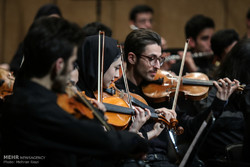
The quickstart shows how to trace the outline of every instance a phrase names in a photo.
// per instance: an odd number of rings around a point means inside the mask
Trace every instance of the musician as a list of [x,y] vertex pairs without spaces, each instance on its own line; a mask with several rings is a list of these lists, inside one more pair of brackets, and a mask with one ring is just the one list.
[[[80,90],[84,91],[87,96],[93,98],[97,98],[94,93],[97,93],[98,85],[98,34],[93,36],[86,37],[86,38],[78,54],[79,80],[77,84]],[[105,36],[104,53],[104,62],[103,67],[104,65],[103,74],[104,72],[103,79],[103,89],[109,88],[110,84],[114,81],[115,77],[119,77],[119,71],[121,64],[121,54],[119,48],[117,47],[117,43],[113,38]],[[150,115],[145,115],[145,111],[138,107],[136,107],[135,110],[137,114],[134,121],[131,125],[128,130],[132,132],[139,132],[140,127],[149,119]]]
[[[194,59],[192,56],[193,53],[208,53],[212,52],[211,45],[211,38],[214,32],[215,25],[213,20],[209,17],[199,14],[192,16],[187,22],[185,26],[185,34],[186,38],[190,39],[189,44],[190,52],[187,53],[185,61],[185,65],[183,71],[183,76],[187,73],[194,72],[201,72],[207,75],[208,75],[211,70],[213,58],[213,56],[207,57],[198,58]],[[178,98],[178,105],[180,108],[181,112],[186,113],[189,115],[195,116],[196,115],[200,112],[199,107],[197,110],[197,102],[195,102],[182,96],[182,97]],[[172,65],[171,70],[172,71],[176,73],[178,76],[181,63],[181,61],[180,61],[175,64]],[[179,52],[180,56],[182,56],[184,52]],[[183,140],[186,141],[186,139]]]
[[[125,41],[124,48],[125,60],[127,64],[127,75],[129,88],[131,92],[139,94],[147,99],[147,98],[142,91],[142,84],[149,81],[153,80],[156,74],[157,70],[159,70],[162,61],[161,46],[161,41],[160,36],[156,33],[150,30],[143,29],[139,29],[131,32],[127,37]],[[167,129],[161,129],[160,133],[155,134],[155,138],[149,141],[150,145],[150,149],[146,161],[151,166],[175,166],[170,161],[167,155],[169,150],[168,149],[169,144],[168,141],[168,133]],[[221,80],[223,86],[221,88],[216,82],[215,85],[219,90],[217,94],[218,99],[214,100],[213,107],[217,107],[214,111],[221,111],[228,97],[236,87],[232,87],[226,88],[225,82],[232,83],[228,80]],[[209,112],[208,110],[201,115],[197,116],[196,118],[192,118],[187,115],[183,115],[182,119],[184,120],[183,123],[186,133],[196,132],[202,120],[206,118]],[[161,103],[153,103],[148,100],[147,101],[151,107],[157,108],[162,107],[168,107],[158,109],[168,111],[172,113],[172,118],[175,118],[176,114],[175,111],[166,108],[171,108],[172,100]],[[152,121],[148,121],[141,129],[146,132],[151,130],[157,127],[156,123]],[[121,78],[115,82],[117,87],[121,89],[125,90],[123,79]]]
[[[39,8],[34,18],[34,21],[39,18],[42,17],[62,17],[62,13],[60,9],[57,5],[48,3],[44,5]],[[18,70],[19,70],[23,60],[23,43],[22,41],[19,45],[17,50],[14,56],[11,61],[9,67],[10,65],[10,70],[16,77]]]
[[[193,59],[191,55],[191,53],[205,52],[210,53],[208,52],[212,52],[211,45],[211,38],[214,32],[215,25],[213,20],[210,18],[206,16],[199,14],[198,15],[194,15],[190,20],[188,20],[185,26],[185,34],[187,39],[190,39],[189,45],[191,52],[188,53],[186,57],[185,62],[186,69],[184,69],[183,74],[185,75],[186,72],[194,72],[198,71],[207,74],[209,67],[210,66],[212,62],[212,57],[208,58],[208,57]],[[174,71],[177,75],[179,72],[180,62],[175,64],[172,67],[172,71]],[[179,52],[179,53],[182,57],[183,52]]]
[[[231,159],[227,156],[226,147],[230,145],[243,143],[243,140],[246,148],[249,147],[249,96],[249,86],[247,86],[243,92],[239,93],[234,93],[229,99],[227,105],[222,113],[211,126],[202,146],[199,153],[200,157],[203,161],[207,163],[207,166],[212,166],[211,161],[241,161],[241,159]],[[250,82],[249,73],[249,68],[248,68],[250,60],[248,56],[250,52],[250,39],[240,41],[235,45],[224,59],[218,69],[216,77],[218,78],[226,76],[230,79],[234,78],[238,80],[243,84],[248,84]],[[245,158],[241,158],[246,162],[249,162],[249,149],[244,149],[244,155],[240,151],[234,154]],[[213,88],[209,93],[208,97],[204,103],[209,106],[210,102],[215,97],[215,91]],[[240,164],[238,165],[235,164],[235,166],[241,166]],[[246,120],[246,125],[244,120],[244,119]]]
[[214,57],[212,65],[209,71],[208,75],[210,78],[214,78],[214,73],[218,68],[220,64],[223,60],[225,56],[226,56],[239,40],[239,36],[237,32],[233,29],[222,29],[224,30],[220,30],[213,34],[212,38],[211,39],[211,47],[214,54]]
[[[214,55],[214,59],[209,71],[208,76],[211,79],[217,79],[216,72],[218,69],[220,64],[223,60],[225,56],[229,53],[232,48],[239,40],[239,36],[237,32],[235,30],[231,29],[222,29],[224,30],[220,30],[213,34],[211,41],[211,47],[213,51]],[[200,101],[194,102],[194,108],[191,108],[190,106],[190,110],[198,112],[207,108],[211,103],[207,102],[213,100],[213,98],[209,99],[205,99]],[[214,88],[215,92],[211,91],[210,92],[210,93],[213,92],[213,97],[215,97],[216,90]],[[183,106],[185,107],[186,106],[182,105]]]
[[112,32],[111,28],[100,22],[93,22],[86,24],[83,28],[83,29],[85,36],[87,36],[98,35],[99,31],[104,31],[106,36],[110,37],[112,36]]
[[[13,95],[6,99],[6,101],[1,111],[3,114],[1,129],[3,136],[3,155],[14,155],[15,157],[27,156],[30,164],[33,157],[37,160],[35,166],[58,166],[73,167],[78,166],[79,158],[85,166],[94,166],[90,157],[103,158],[107,161],[115,161],[119,158],[124,157],[130,157],[139,158],[147,152],[147,142],[141,137],[134,133],[123,131],[105,131],[102,125],[91,120],[80,120],[71,115],[57,105],[57,93],[59,90],[64,91],[72,70],[77,57],[77,47],[83,38],[83,35],[80,27],[61,18],[42,18],[35,21],[30,28],[27,35],[24,40],[24,50],[25,60],[16,79]],[[6,166],[24,166],[24,164],[18,164],[15,160],[14,164],[3,164]],[[105,162],[101,165],[105,166]]]
[[[138,5],[131,9],[129,16],[130,26],[130,27],[132,30],[140,28],[147,29],[153,29],[153,16],[154,12],[153,8],[147,5]],[[167,49],[167,44],[166,40],[162,37],[161,38],[161,43],[162,49]]]
[[242,39],[246,39],[250,38],[250,10],[249,8],[246,14],[246,22],[245,22],[247,30],[246,31],[246,32],[242,38]]

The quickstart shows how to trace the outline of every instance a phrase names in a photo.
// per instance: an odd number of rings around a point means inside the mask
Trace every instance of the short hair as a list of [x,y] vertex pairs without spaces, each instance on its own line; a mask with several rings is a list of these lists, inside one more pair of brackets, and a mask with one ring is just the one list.
[[24,54],[24,62],[21,68],[20,73],[27,79],[32,77],[36,77],[40,78],[44,76],[49,72],[51,68],[53,63],[60,57],[67,61],[72,54],[74,47],[79,45],[84,38],[83,33],[81,29],[77,24],[71,23],[62,18],[48,17],[44,17],[35,21],[31,26],[24,40],[24,46],[23,50]]
[[152,13],[153,15],[154,11],[153,8],[149,7],[151,6],[145,5],[138,5],[134,7],[130,12],[129,19],[133,21],[136,21],[136,15],[139,13]]
[[239,41],[239,36],[237,32],[233,29],[226,29],[218,31],[212,36],[211,41],[211,47],[215,55],[219,56],[223,53],[224,49],[228,47],[230,45],[235,41]]
[[215,26],[214,21],[210,18],[203,15],[199,15],[201,14],[193,16],[188,22],[187,22],[185,26],[185,30],[186,38],[190,38],[191,36],[195,41],[200,32],[207,28],[215,28]]
[[124,45],[124,58],[127,63],[128,61],[128,53],[131,52],[132,52],[138,57],[145,51],[145,47],[148,45],[153,44],[159,44],[157,45],[161,46],[161,38],[159,34],[151,30],[147,29],[136,29],[129,33],[127,37],[126,38]]
[[112,35],[112,30],[107,26],[102,23],[98,22],[93,22],[91,23],[90,23],[86,25],[83,28],[83,32],[85,33],[85,37],[86,36],[98,35],[99,31],[103,31],[105,32],[105,36],[111,37]]
[[62,16],[62,14],[58,6],[54,4],[46,4],[42,6],[41,6],[37,12],[37,13],[34,19],[35,20],[39,18],[44,16],[48,16],[54,14],[58,14],[61,18]]

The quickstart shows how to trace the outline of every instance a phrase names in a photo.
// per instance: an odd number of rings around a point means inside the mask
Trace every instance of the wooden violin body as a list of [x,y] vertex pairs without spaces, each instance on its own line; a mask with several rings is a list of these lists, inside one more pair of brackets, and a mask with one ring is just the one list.
[[66,111],[77,118],[77,119],[81,119],[84,116],[89,119],[93,119],[94,117],[94,116],[91,110],[85,105],[82,102],[78,101],[76,97],[74,96],[70,97],[69,95],[65,93],[66,94],[58,94],[57,100],[57,104]]
[[[103,102],[106,107],[108,111],[106,113],[105,111],[105,116],[106,116],[108,120],[106,121],[110,124],[114,126],[118,129],[124,130],[123,129],[127,128],[128,125],[131,120],[131,116],[132,116],[134,112],[131,108],[130,110],[128,103],[124,100],[116,96],[109,96],[105,93],[104,93],[106,97],[103,98]],[[119,107],[116,107],[111,110],[111,109],[110,105],[108,106],[107,104],[112,104],[117,106]],[[118,108],[120,107],[125,107],[123,108]],[[119,112],[120,111],[122,112]],[[123,112],[125,113],[122,113]]]
[[93,119],[95,118],[107,129],[105,130],[110,130],[112,129],[110,125],[108,124],[103,116],[100,112],[98,108],[97,108],[90,102],[90,98],[88,98],[85,94],[78,91],[77,92],[77,88],[76,88],[71,85],[66,88],[66,93],[64,94],[58,94],[57,103],[60,107],[72,115],[73,115],[77,118],[80,119],[84,117],[89,119]]
[[[160,102],[164,101],[175,93],[178,77],[171,75],[169,72],[165,71],[158,70],[153,82],[149,84],[142,87],[143,93],[148,97],[152,99],[156,102]],[[207,76],[205,74],[196,72],[197,73],[190,73],[182,77],[182,81],[180,85],[180,93],[181,93],[187,98],[189,98],[193,100],[200,100],[206,97],[208,93],[209,89],[213,84],[213,82],[209,80]]]
[[[166,125],[169,129],[174,129],[178,135],[183,133],[184,131],[185,130],[181,127],[178,127],[177,129],[178,121],[177,119],[172,119],[169,121],[162,115],[158,115],[152,107],[148,106],[148,105],[145,99],[138,95],[133,93],[129,93],[131,97],[131,103],[136,106],[138,106],[145,109],[146,108],[150,110],[151,114],[151,118],[158,122],[161,122]],[[127,104],[129,100],[129,95],[126,93],[116,88],[114,84],[108,89],[107,88],[105,95],[104,93],[104,97],[107,96],[113,95],[116,97],[118,97],[124,99],[124,100]],[[131,112],[126,112],[126,113],[131,115],[135,115],[135,112],[133,111],[129,111]],[[108,114],[107,116],[109,120],[109,116],[112,119],[113,116],[112,117],[108,115],[113,115],[112,113]],[[118,120],[121,119],[120,117]],[[122,111],[121,113],[123,113]],[[106,113],[105,114],[106,116]]]

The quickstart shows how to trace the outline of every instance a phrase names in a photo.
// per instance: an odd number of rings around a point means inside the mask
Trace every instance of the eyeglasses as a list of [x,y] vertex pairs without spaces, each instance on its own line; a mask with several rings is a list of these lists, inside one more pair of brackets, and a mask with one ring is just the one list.
[[154,56],[153,56],[139,55],[142,57],[148,58],[147,59],[150,65],[155,66],[157,63],[157,59],[159,62],[160,66],[162,66],[164,62],[165,59],[162,57],[158,57],[154,55]]

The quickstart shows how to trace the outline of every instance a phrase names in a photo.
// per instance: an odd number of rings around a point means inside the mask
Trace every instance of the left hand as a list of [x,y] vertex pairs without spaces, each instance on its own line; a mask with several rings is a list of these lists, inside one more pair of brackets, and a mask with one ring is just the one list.
[[130,132],[134,132],[139,134],[140,136],[139,131],[139,130],[143,125],[151,116],[151,112],[147,109],[143,110],[142,108],[135,106],[134,108],[133,106],[135,113],[136,113],[135,118],[129,129]]
[[[223,78],[225,79],[219,79],[217,83],[216,81],[213,82],[215,86],[217,89],[216,97],[220,99],[220,100],[227,101],[232,93],[239,87],[239,81],[237,80],[232,81],[228,78]],[[221,84],[220,86],[218,83],[219,81]]]

